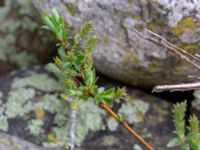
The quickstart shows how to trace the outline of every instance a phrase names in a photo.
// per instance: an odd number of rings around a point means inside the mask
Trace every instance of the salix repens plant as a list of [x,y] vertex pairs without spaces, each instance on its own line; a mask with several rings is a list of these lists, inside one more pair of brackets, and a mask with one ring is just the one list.
[[180,145],[182,150],[191,150],[189,149],[195,150],[199,150],[200,148],[200,137],[199,122],[196,116],[192,115],[190,116],[189,120],[189,124],[187,127],[185,124],[184,117],[185,119],[186,106],[187,106],[186,102],[183,102],[176,105],[174,105],[174,109],[173,112],[174,116],[175,134],[178,136],[169,141],[169,142],[167,146],[170,147],[172,147]]
[[[92,28],[92,22],[88,21],[82,29],[75,36],[71,37],[69,35],[69,30],[65,27],[65,23],[62,17],[58,13],[55,8],[53,9],[51,15],[45,14],[43,18],[46,24],[45,28],[53,32],[55,35],[58,42],[57,44],[58,50],[58,56],[56,56],[53,63],[48,64],[48,68],[58,77],[63,84],[64,90],[63,88],[64,93],[62,95],[70,104],[71,109],[75,111],[77,104],[78,106],[79,101],[83,101],[94,100],[95,103],[108,112],[117,120],[134,136],[149,150],[154,150],[147,142],[128,126],[128,124],[124,122],[120,116],[113,112],[111,108],[113,102],[122,98],[127,94],[124,88],[114,88],[104,89],[97,86],[97,80],[96,71],[92,67],[93,64],[92,59],[92,49],[96,46],[97,39],[95,35],[89,35]],[[72,122],[70,132],[70,144],[69,146],[71,150],[74,148],[74,140],[75,140],[73,131],[75,128],[75,113],[71,115]],[[81,44],[83,40],[85,44],[84,48]]]

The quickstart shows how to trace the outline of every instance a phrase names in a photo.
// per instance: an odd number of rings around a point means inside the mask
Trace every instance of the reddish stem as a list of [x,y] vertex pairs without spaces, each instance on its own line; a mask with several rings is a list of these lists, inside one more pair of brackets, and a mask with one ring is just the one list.
[[117,121],[121,123],[121,125],[125,128],[136,138],[146,147],[146,149],[150,150],[154,150],[152,146],[149,144],[138,134],[124,121],[120,119],[118,115],[113,111],[112,110],[109,106],[102,102],[100,102],[99,105],[101,108],[105,110],[113,116]]

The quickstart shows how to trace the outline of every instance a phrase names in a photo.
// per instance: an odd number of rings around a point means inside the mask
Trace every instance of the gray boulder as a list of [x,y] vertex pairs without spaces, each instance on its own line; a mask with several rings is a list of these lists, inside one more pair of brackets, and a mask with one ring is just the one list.
[[115,79],[120,80],[133,85],[148,88],[158,84],[187,82],[192,80],[187,78],[188,75],[196,75],[200,73],[189,65],[171,54],[164,49],[146,41],[137,35],[133,30],[135,28],[141,30],[147,28],[163,36],[170,41],[191,53],[199,52],[200,46],[200,5],[199,1],[195,1],[179,0],[175,1],[167,0],[153,0],[151,1],[139,0],[72,0],[34,0],[35,7],[42,13],[49,12],[53,7],[57,8],[60,13],[68,24],[76,31],[88,20],[92,20],[94,24],[94,33],[98,36],[99,41],[94,51],[94,66],[98,71]]

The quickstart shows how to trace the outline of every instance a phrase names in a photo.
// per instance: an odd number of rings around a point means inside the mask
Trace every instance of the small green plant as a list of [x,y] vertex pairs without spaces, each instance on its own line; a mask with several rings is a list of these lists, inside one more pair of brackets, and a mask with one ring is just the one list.
[[[45,14],[43,18],[46,24],[45,28],[51,31],[55,34],[57,41],[58,52],[58,56],[54,59],[54,63],[48,64],[48,68],[59,78],[63,86],[63,90],[64,92],[63,96],[66,100],[69,99],[73,99],[71,103],[71,108],[75,109],[79,102],[79,101],[83,101],[94,100],[100,107],[108,112],[117,120],[133,135],[145,145],[149,150],[153,150],[153,148],[143,139],[134,131],[115,113],[111,110],[109,106],[112,106],[113,102],[120,99],[126,95],[126,92],[124,88],[113,88],[105,89],[97,86],[97,80],[96,71],[92,67],[93,64],[92,59],[92,49],[96,46],[97,39],[95,35],[89,35],[92,28],[92,22],[87,22],[84,27],[80,31],[80,32],[72,36],[68,29],[67,29],[64,21],[62,17],[58,13],[55,8],[53,9],[51,15]],[[84,43],[85,47],[80,43]],[[73,140],[72,143],[73,146]]]
[[[65,28],[65,24],[63,18],[62,19],[54,8],[51,16],[47,15],[44,16],[44,20],[46,24],[45,28],[46,28],[54,32],[58,41],[58,56],[54,59],[54,63],[48,64],[48,68],[58,77],[63,84],[65,88],[65,95],[74,97],[74,101],[78,102],[80,100],[86,101],[90,99],[90,98],[94,99],[97,104],[101,101],[111,106],[113,100],[119,99],[125,95],[125,89],[117,88],[117,91],[113,88],[107,89],[107,90],[100,88],[96,85],[97,79],[95,70],[92,67],[92,49],[95,47],[97,40],[96,36],[93,35],[91,36],[88,35],[92,28],[92,22],[88,22],[81,30],[81,31],[72,38],[68,36],[70,31]],[[80,41],[87,39],[85,47],[80,47]]]
[[191,150],[189,149],[196,150],[200,150],[200,137],[199,122],[196,116],[192,115],[190,116],[189,121],[189,125],[187,126],[185,125],[185,121],[184,121],[186,109],[187,105],[185,101],[174,106],[174,111],[173,109],[174,116],[175,134],[178,136],[169,141],[169,142],[167,146],[170,147],[181,146],[181,149],[184,150]]

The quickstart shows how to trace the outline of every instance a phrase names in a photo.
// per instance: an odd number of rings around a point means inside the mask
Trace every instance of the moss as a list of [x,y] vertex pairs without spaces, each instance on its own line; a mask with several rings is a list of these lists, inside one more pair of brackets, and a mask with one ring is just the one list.
[[129,0],[130,7],[133,7],[134,5],[134,0]]
[[161,71],[163,68],[163,60],[161,60],[157,59],[159,60],[155,59],[151,61],[148,65],[148,69],[151,73],[160,72],[161,72]]
[[108,45],[110,43],[110,39],[109,36],[106,35],[106,37],[105,35],[103,39],[104,43],[104,44]]
[[141,16],[137,15],[135,15],[134,18],[135,20],[140,21],[142,20]]
[[197,51],[199,47],[198,43],[180,43],[179,46],[181,48],[192,54],[195,54]]
[[122,60],[121,60],[124,65],[128,65],[130,63],[136,65],[140,63],[140,60],[138,56],[132,53],[128,53],[128,54],[123,55]]
[[164,22],[158,19],[159,20],[154,21],[154,20],[150,23],[146,25],[146,28],[154,32],[157,32],[157,30],[165,25]]
[[43,109],[37,108],[34,110],[35,115],[37,119],[43,119],[45,115],[45,111]]
[[75,16],[79,14],[79,10],[77,4],[78,3],[73,3],[71,4],[66,6],[67,9],[69,13],[73,16]]
[[193,18],[187,17],[185,18],[180,21],[179,21],[178,25],[172,28],[172,32],[176,34],[176,35],[180,35],[185,33],[192,32],[197,28],[197,24],[194,22]]

